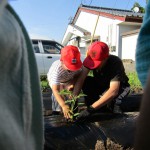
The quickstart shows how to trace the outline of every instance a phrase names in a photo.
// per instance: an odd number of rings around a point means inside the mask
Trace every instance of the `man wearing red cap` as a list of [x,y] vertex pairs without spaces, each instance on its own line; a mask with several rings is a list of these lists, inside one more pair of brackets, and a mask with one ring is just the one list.
[[77,78],[81,72],[82,71],[81,66],[82,68],[82,63],[80,59],[80,54],[79,50],[76,46],[68,45],[69,46],[65,46],[61,51],[61,56],[60,60],[55,61],[50,68],[48,73],[47,76],[49,83],[50,86],[52,90],[52,111],[56,113],[55,114],[60,112],[62,109],[65,118],[70,118],[70,110],[68,105],[66,103],[65,105],[65,100],[59,93],[62,89],[66,89],[70,90],[72,89]]
[[[130,86],[128,82],[128,77],[126,76],[124,67],[122,62],[120,58],[116,56],[112,55],[109,55],[109,49],[106,43],[97,41],[97,42],[92,43],[88,50],[87,55],[83,63],[83,70],[81,75],[76,83],[73,93],[77,96],[82,88],[84,94],[86,94],[85,98],[85,102],[87,106],[87,109],[82,111],[79,116],[77,120],[82,120],[89,116],[93,113],[100,110],[109,110],[115,113],[122,113],[121,107],[121,103],[124,97],[127,96],[130,90]],[[87,76],[90,70],[94,71],[93,72],[93,76]]]

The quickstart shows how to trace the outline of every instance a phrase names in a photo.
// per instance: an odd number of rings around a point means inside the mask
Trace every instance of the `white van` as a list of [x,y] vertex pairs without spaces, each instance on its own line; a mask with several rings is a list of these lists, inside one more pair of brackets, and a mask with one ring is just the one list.
[[41,38],[43,39],[37,38],[31,38],[33,47],[35,54],[36,59],[39,73],[39,75],[46,75],[50,67],[54,61],[60,59],[60,51],[63,47],[64,46],[59,43],[53,40],[47,39]]

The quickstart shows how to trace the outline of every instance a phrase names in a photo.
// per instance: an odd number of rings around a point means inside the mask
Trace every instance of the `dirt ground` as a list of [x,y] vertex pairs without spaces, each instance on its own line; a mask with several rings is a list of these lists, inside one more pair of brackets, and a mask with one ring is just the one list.
[[101,142],[103,141],[98,140],[95,146],[95,150],[133,150],[133,148],[125,148],[120,145],[116,143],[115,143],[109,139],[108,138],[106,142]]

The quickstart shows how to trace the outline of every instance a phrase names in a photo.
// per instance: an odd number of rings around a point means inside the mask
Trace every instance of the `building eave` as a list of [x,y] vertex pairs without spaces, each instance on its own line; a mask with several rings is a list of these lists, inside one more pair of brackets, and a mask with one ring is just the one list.
[[128,16],[125,18],[125,22],[133,22],[142,23],[143,21],[144,20],[139,17]]
[[71,37],[71,36],[75,35],[81,37],[85,38],[83,37],[87,36],[91,36],[91,33],[86,30],[79,27],[75,25],[71,24],[69,24],[67,30],[66,34],[62,42],[63,45],[66,45],[69,40]]
[[142,22],[143,18],[143,15],[145,14],[139,13],[135,13],[129,10],[114,9],[110,8],[96,7],[90,7],[83,5],[81,5],[78,9],[72,22],[74,25],[75,23],[78,18],[78,17],[82,11],[85,12],[90,13],[96,15],[103,16],[101,17],[106,17],[112,19],[114,19],[122,21],[129,21],[138,22]]

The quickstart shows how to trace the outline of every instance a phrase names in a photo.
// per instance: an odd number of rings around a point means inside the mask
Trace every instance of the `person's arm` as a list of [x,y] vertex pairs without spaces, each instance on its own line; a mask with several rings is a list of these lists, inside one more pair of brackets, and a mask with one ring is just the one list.
[[91,105],[94,109],[99,109],[100,108],[109,102],[116,96],[117,96],[118,92],[119,92],[120,82],[121,81],[112,81],[111,80],[110,85],[109,89],[104,93],[105,94],[101,96],[100,99],[99,99]]
[[84,81],[88,74],[90,70],[87,68],[83,66],[82,69],[82,71],[77,80],[74,86],[73,93],[74,95],[78,95],[80,92],[82,88]]
[[65,104],[65,100],[63,99],[59,93],[60,89],[60,85],[53,85],[52,87],[52,91],[57,101],[61,107],[65,118],[69,119],[70,117],[70,111],[69,106]]
[[111,81],[110,84],[110,88],[106,91],[104,95],[90,106],[89,106],[84,110],[80,112],[79,116],[78,116],[76,121],[78,122],[82,122],[86,121],[86,118],[96,111],[96,110],[100,108],[109,102],[118,94],[120,85],[120,81]]
[[135,150],[142,150],[147,149],[148,146],[149,148],[150,132],[150,118],[149,120],[150,112],[150,89],[149,91],[150,87],[150,71],[149,73],[146,84],[145,86],[143,95],[141,99],[140,111],[139,115],[137,119],[136,129],[135,136],[134,146]]

